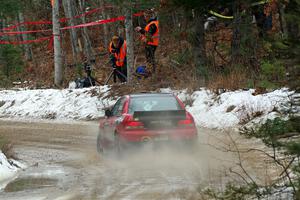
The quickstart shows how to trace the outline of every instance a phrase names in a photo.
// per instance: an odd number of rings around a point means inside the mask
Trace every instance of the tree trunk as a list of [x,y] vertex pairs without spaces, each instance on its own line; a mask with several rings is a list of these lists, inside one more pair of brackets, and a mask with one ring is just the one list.
[[132,81],[132,77],[134,65],[134,52],[133,29],[132,14],[132,10],[129,6],[127,9],[126,7],[126,11],[125,28],[126,33],[127,51],[127,82],[129,85]]
[[[89,61],[92,60],[96,59],[95,58],[91,43],[88,33],[88,31],[86,27],[85,27],[80,30],[82,30],[82,34],[84,41],[84,47],[85,55]],[[79,5],[80,9],[80,10],[83,14],[85,11],[85,0],[78,0]],[[85,16],[82,16],[81,19],[82,23],[86,23],[86,21]]]
[[60,32],[59,13],[59,0],[54,0],[53,11],[52,9],[53,25],[53,31],[54,49],[54,61],[55,73],[54,82],[56,86],[60,87],[62,86],[63,78],[62,58],[61,46],[60,39]]
[[[103,24],[104,40],[104,45],[106,49],[109,45],[109,42],[111,37],[109,33],[109,29],[107,24]],[[109,17],[108,13],[107,15],[106,12],[103,11],[103,15],[105,19],[108,19]]]
[[[2,14],[1,12],[0,17],[0,32],[4,32],[3,31],[2,29],[4,28],[4,19],[1,19],[2,18]],[[0,36],[0,39],[2,39],[2,36]]]
[[[104,41],[104,47],[107,48],[108,48],[110,39],[111,37],[109,33],[109,28],[107,24],[103,24],[102,27],[103,25]],[[102,14],[103,18],[106,19],[110,18],[107,12],[106,13],[106,9],[103,9]],[[100,6],[104,6],[105,5],[105,1],[103,0],[99,0],[99,4]]]
[[[74,11],[74,3],[76,3],[72,0],[63,0],[63,4],[64,10],[66,17],[70,19],[69,21],[68,19],[68,25],[71,26],[75,26],[76,22],[76,19],[74,19],[75,14]],[[72,49],[73,63],[75,63],[76,66],[78,61],[78,56],[79,50],[77,41],[78,41],[77,33],[76,29],[69,29],[70,35],[71,39],[70,37]]]
[[[12,37],[16,37],[16,40],[21,41],[23,41],[22,36],[23,35],[16,35]],[[22,32],[20,31],[25,30],[23,25],[22,29],[21,30],[21,26],[17,26],[16,28],[17,32]],[[16,17],[15,21],[19,23],[20,23],[19,16],[20,15],[16,16]],[[22,49],[25,55],[25,50],[23,47]],[[21,46],[24,47],[24,45]]]
[[279,2],[279,10],[280,18],[281,30],[284,36],[287,36],[288,34],[286,19],[285,14],[285,5],[283,3]]
[[199,76],[202,85],[205,85],[208,81],[208,70],[206,64],[206,51],[205,46],[204,17],[201,11],[195,8],[194,13],[194,21],[195,23],[194,28],[194,32],[191,38],[191,42],[193,50],[194,61],[198,74],[198,78]]
[[233,21],[233,35],[231,47],[231,60],[232,64],[239,64],[241,60],[241,52],[240,54],[241,48],[240,44],[241,40],[241,29],[240,31],[241,25],[241,17],[239,9],[240,5],[240,1],[238,0],[236,0],[233,5],[234,18]]
[[[28,61],[31,61],[32,59],[32,49],[30,44],[24,44],[23,47],[25,55],[25,59]],[[20,23],[24,23],[25,19],[24,21],[24,16],[22,12],[20,11],[19,10],[18,16],[18,20]],[[27,34],[22,34],[21,37],[22,37],[22,41],[24,41],[28,40],[28,38]],[[25,26],[23,25],[21,26],[20,27],[20,31],[25,31]]]

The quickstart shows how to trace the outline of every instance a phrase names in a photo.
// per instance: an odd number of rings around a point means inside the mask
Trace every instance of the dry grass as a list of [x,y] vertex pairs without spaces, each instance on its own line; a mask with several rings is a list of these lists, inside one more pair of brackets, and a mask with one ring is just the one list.
[[106,96],[107,98],[126,95],[127,94],[137,93],[150,92],[150,91],[155,92],[159,92],[161,88],[184,89],[188,89],[188,93],[189,92],[193,91],[200,87],[199,82],[191,71],[180,70],[178,69],[177,71],[168,69],[173,67],[169,66],[170,67],[160,65],[155,74],[150,77],[143,79],[139,80],[135,77],[131,84],[121,84],[119,83],[111,85],[110,93]]
[[226,75],[222,74],[215,75],[208,83],[208,88],[214,91],[218,91],[220,89],[236,90],[242,88],[243,88],[246,86],[248,78],[246,73],[245,72],[241,72],[233,71]]
[[12,158],[12,159],[16,159],[16,156],[14,150],[13,152],[13,147],[12,143],[8,142],[5,138],[1,137],[0,138],[0,149],[5,156],[9,159]]

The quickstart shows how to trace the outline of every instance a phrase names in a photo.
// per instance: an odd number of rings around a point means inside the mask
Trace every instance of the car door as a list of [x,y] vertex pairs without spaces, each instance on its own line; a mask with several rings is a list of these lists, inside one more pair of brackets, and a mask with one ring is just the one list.
[[105,121],[103,125],[105,137],[106,138],[111,141],[114,141],[114,135],[116,126],[118,122],[118,120],[122,115],[124,107],[125,101],[126,103],[126,99],[127,98],[123,97],[116,102],[111,111],[112,114],[113,115],[105,119]]

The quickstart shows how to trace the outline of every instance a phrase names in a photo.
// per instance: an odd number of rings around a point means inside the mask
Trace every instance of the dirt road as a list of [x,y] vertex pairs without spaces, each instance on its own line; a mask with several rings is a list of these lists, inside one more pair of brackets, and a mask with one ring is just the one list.
[[[236,134],[228,136],[224,133],[199,128],[199,139],[196,151],[191,152],[182,149],[163,147],[155,150],[139,149],[134,154],[128,155],[123,160],[100,155],[96,152],[97,122],[56,123],[52,122],[26,122],[0,121],[0,134],[13,141],[17,157],[28,166],[25,170],[21,171],[17,179],[6,187],[4,191],[0,191],[0,199],[14,200],[35,199],[55,199],[59,200],[68,199],[146,199],[202,199],[198,191],[209,186],[220,189],[227,181],[239,179],[228,171],[233,170],[239,171],[238,165],[239,161],[237,153],[220,151],[226,146],[232,146],[232,141],[238,141],[242,138]],[[247,160],[245,166],[255,180],[265,182],[268,174],[275,171],[268,166],[258,165],[256,160],[261,160],[261,156],[253,155],[243,155]]]

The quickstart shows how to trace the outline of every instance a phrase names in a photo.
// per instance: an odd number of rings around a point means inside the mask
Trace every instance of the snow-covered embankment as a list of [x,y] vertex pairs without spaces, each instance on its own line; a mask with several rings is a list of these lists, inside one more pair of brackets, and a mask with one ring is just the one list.
[[[285,88],[268,93],[255,95],[253,90],[242,90],[230,92],[225,92],[219,95],[217,95],[206,89],[201,89],[190,94],[184,90],[180,91],[176,91],[169,89],[161,89],[162,92],[171,92],[177,94],[179,98],[185,102],[192,103],[187,108],[193,115],[198,126],[221,129],[234,127],[251,122],[259,122],[267,118],[273,118],[277,116],[284,117],[289,112],[299,113],[299,107],[290,107],[294,97],[299,97],[299,95]],[[70,120],[87,120],[96,119],[104,115],[104,108],[114,104],[116,100],[101,97],[97,96],[100,94],[106,94],[109,88],[106,86],[101,87],[82,89],[74,89],[56,90],[52,89],[44,90],[22,90],[16,91],[10,90],[0,91],[0,118],[3,117],[27,119],[47,119]]]
[[[290,104],[295,98],[299,100],[300,95],[286,89],[281,89],[265,94],[254,95],[254,90],[227,92],[217,95],[206,89],[201,89],[189,95],[186,90],[176,91],[169,89],[161,89],[161,92],[171,92],[176,94],[183,101],[190,104],[187,108],[193,115],[198,126],[221,129],[239,127],[241,124],[258,123],[268,118],[273,118],[277,116],[284,117],[291,112],[299,114],[299,107],[294,107]],[[113,105],[116,99],[106,98],[102,97],[107,93],[109,88],[106,86],[101,87],[82,89],[74,89],[56,90],[52,89],[44,90],[28,90],[24,89],[16,90],[8,90],[0,91],[0,118],[29,119],[46,119],[67,120],[87,120],[96,119],[104,115],[104,108]],[[16,176],[18,169],[8,161],[0,150],[0,188],[3,188],[7,182]]]
[[96,119],[104,114],[103,108],[113,103],[115,101],[107,101],[98,97],[98,94],[104,94],[109,87],[105,87],[81,89],[66,89],[62,90],[50,89],[28,90],[24,89],[16,90],[8,90],[0,91],[0,118],[15,118],[28,119],[47,119],[70,120],[87,120]]
[[4,188],[9,182],[17,176],[17,173],[20,168],[18,167],[13,163],[15,161],[11,161],[7,160],[6,156],[0,151],[0,190]]
[[193,115],[197,124],[204,127],[222,129],[239,127],[239,126],[247,124],[259,124],[268,119],[272,119],[276,117],[280,117],[284,118],[290,114],[299,114],[299,106],[292,105],[296,98],[299,100],[300,94],[297,94],[284,88],[267,93],[255,95],[255,90],[248,90],[244,91],[242,90],[230,92],[227,92],[217,95],[208,90],[195,91],[190,97],[183,93],[179,93],[179,97],[183,100],[187,101],[189,97],[189,101],[193,102],[192,106],[186,107]]

